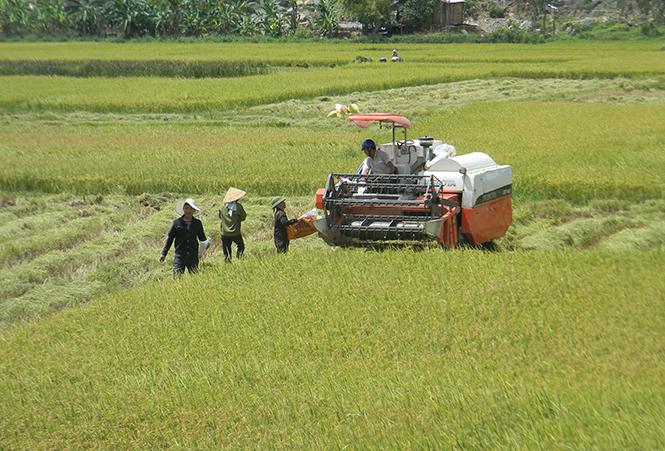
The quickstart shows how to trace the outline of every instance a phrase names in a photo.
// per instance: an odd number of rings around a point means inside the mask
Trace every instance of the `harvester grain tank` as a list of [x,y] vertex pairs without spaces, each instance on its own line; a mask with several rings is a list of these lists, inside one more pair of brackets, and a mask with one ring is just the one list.
[[[324,215],[313,222],[321,237],[331,245],[372,242],[389,240],[410,241],[435,240],[443,245],[454,246],[468,242],[473,245],[484,244],[504,236],[512,222],[512,168],[508,165],[499,165],[488,155],[480,151],[458,156],[454,147],[430,137],[407,139],[407,130],[411,128],[411,122],[405,117],[392,114],[373,113],[353,115],[347,119],[364,128],[375,122],[392,125],[392,142],[379,145],[380,149],[388,153],[396,168],[396,174],[362,174],[360,169],[355,173],[330,173],[325,187],[318,190],[316,196],[316,206]],[[400,130],[403,134],[402,141],[396,136]]]

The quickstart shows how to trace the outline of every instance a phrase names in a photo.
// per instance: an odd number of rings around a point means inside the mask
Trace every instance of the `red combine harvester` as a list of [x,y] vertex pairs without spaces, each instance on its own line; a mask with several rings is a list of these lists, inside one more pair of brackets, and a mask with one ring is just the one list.
[[[330,173],[325,187],[316,192],[316,207],[324,212],[322,217],[312,222],[323,239],[331,245],[391,240],[414,241],[433,239],[444,245],[453,246],[466,243],[478,245],[503,237],[512,222],[512,168],[507,165],[499,165],[485,153],[478,152],[457,156],[454,147],[429,137],[407,140],[407,129],[411,129],[411,122],[404,116],[374,113],[353,115],[347,119],[364,128],[375,122],[392,124],[393,141],[378,147],[389,154],[396,169],[396,174],[361,174],[360,168],[356,174]],[[396,131],[403,130],[403,141],[396,140]]]

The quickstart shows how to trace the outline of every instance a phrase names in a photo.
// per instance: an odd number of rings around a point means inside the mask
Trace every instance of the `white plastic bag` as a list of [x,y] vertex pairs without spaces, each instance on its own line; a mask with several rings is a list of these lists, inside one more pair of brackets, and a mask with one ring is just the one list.
[[456,148],[449,144],[445,143],[436,147],[433,151],[431,160],[426,163],[425,166],[426,169],[430,169],[438,162],[445,159],[456,156]]
[[454,146],[447,143],[445,143],[436,147],[433,152],[434,157],[442,157],[439,159],[442,159],[456,156],[456,149]]
[[206,250],[209,246],[212,238],[208,237],[207,240],[200,242],[199,249],[199,256],[202,256]]
[[314,208],[300,217],[299,219],[301,219],[313,217],[318,217],[318,212],[316,208]]

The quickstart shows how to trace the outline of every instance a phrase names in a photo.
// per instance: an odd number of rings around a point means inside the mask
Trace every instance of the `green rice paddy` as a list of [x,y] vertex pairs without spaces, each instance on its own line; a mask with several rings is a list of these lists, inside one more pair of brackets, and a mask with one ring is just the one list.
[[[661,41],[601,43],[563,42],[541,45],[404,45],[405,63],[380,65],[377,60],[392,50],[378,44],[157,44],[62,43],[0,44],[2,61],[164,61],[264,63],[269,73],[229,78],[6,76],[0,76],[0,301],[0,449],[603,449],[659,449],[665,447],[664,334],[665,150],[665,98]],[[287,256],[273,254],[270,196],[286,194],[289,218],[314,208],[314,193],[331,171],[354,171],[362,159],[358,144],[368,136],[380,142],[390,141],[390,129],[358,129],[343,118],[326,118],[336,103],[356,103],[363,112],[397,112],[414,121],[409,137],[434,136],[456,146],[459,155],[479,150],[514,168],[513,226],[491,249],[445,249],[425,243],[367,249],[327,247],[316,235],[293,241]],[[196,197],[206,232],[214,241],[197,274],[171,281],[171,254],[163,265],[158,260],[177,198]],[[230,185],[246,190],[245,258],[224,265],[217,212]],[[372,63],[350,63],[358,56],[372,57]]]

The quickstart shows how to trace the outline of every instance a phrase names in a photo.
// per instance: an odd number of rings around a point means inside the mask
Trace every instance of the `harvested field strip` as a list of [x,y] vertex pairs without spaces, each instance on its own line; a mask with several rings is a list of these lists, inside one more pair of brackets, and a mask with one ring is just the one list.
[[[11,195],[11,204],[2,208],[3,217],[13,226],[0,230],[0,255],[5,256],[0,270],[0,327],[94,299],[117,290],[172,276],[170,264],[160,265],[157,260],[171,222],[176,216],[173,208],[174,198],[154,195],[130,196],[109,196],[86,202],[75,196]],[[248,250],[247,255],[263,255],[272,247],[271,212],[265,199],[246,203],[251,216],[246,223]],[[216,210],[221,204],[221,198],[198,198],[207,213],[202,217],[207,235],[213,238],[214,243],[207,255],[214,261],[219,262],[219,224],[216,220]],[[293,203],[293,207],[304,213],[313,207],[313,198],[304,198],[305,204]],[[40,224],[40,228],[22,229],[19,224]],[[313,240],[307,244],[323,248],[323,242]],[[48,229],[42,227],[48,217],[53,219]],[[30,204],[35,205],[34,217],[29,214]],[[21,228],[19,235],[12,235],[14,228]],[[50,212],[41,211],[47,203]],[[86,211],[86,217],[80,217],[81,211]]]
[[[19,241],[19,248],[25,241],[27,249],[18,249],[22,252],[20,261],[8,261],[0,271],[0,299],[4,300],[0,309],[0,322],[6,322],[9,318],[18,319],[97,297],[114,290],[137,283],[153,263],[153,257],[163,237],[162,217],[153,218],[153,210],[139,209],[133,206],[133,211],[113,211],[113,207],[98,210],[90,213],[93,222],[98,226],[102,224],[106,227],[91,233],[79,224],[80,220],[59,224],[53,224],[52,237],[45,237],[45,241],[52,240],[57,243],[58,236],[67,246],[30,246],[42,239],[39,234]],[[70,242],[61,236],[76,232],[77,242]]]
[[[37,221],[21,219],[10,228],[14,231],[18,225],[26,233],[9,235],[8,230],[0,231],[3,247],[0,253],[0,268],[5,268],[9,265],[19,263],[26,259],[31,259],[51,250],[65,251],[81,243],[95,238],[106,226],[100,222],[100,218],[94,217],[75,218],[70,215],[50,215],[47,223],[41,219]],[[41,223],[41,227],[32,229],[34,222]]]

